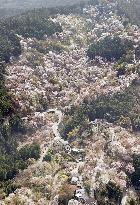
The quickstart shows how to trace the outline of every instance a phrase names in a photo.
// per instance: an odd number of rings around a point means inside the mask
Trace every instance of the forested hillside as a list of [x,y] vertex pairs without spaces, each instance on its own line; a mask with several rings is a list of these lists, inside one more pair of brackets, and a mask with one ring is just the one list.
[[20,1],[18,0],[10,0],[4,1],[6,0],[0,0],[0,18],[5,17],[12,16],[25,12],[26,10],[30,10],[36,8],[48,7],[46,8],[52,7],[68,5],[71,5],[77,3],[82,2],[82,0],[70,0],[72,1],[66,0],[39,0],[41,1],[34,0],[25,1],[27,0]]
[[[62,29],[59,23],[55,23],[51,20],[49,19],[50,17],[59,13],[60,14],[78,13],[82,12],[82,8],[84,4],[77,4],[77,6],[68,6],[70,7],[65,6],[47,9],[48,8],[37,9],[30,11],[28,11],[22,14],[15,17],[11,17],[4,19],[0,21],[0,59],[1,61],[5,61],[7,64],[9,61],[11,56],[16,57],[18,57],[21,53],[21,48],[20,44],[19,39],[17,36],[17,34],[22,36],[26,38],[33,38],[42,39],[45,35],[50,36],[55,33],[58,32],[58,33],[62,31]],[[95,1],[91,1],[92,4]]]
[[[17,16],[4,19],[0,20],[0,76],[1,80],[0,87],[0,191],[7,195],[19,186],[11,181],[20,170],[24,170],[28,165],[28,159],[33,158],[37,160],[40,156],[40,148],[38,144],[34,143],[26,146],[19,150],[17,150],[18,140],[19,142],[17,135],[21,136],[26,133],[26,128],[24,125],[24,121],[21,119],[24,114],[20,110],[19,104],[12,97],[5,86],[5,75],[7,75],[7,66],[9,66],[13,57],[15,62],[22,53],[22,49],[20,41],[20,36],[26,39],[33,38],[39,41],[43,41],[46,37],[50,37],[56,33],[58,34],[63,31],[60,24],[51,20],[50,17],[60,13],[60,14],[79,13],[82,11],[82,5],[76,5],[78,6],[62,7],[47,9],[45,8],[29,11]],[[1,194],[0,198],[4,196]]]
[[49,36],[55,33],[56,32],[61,32],[62,30],[61,26],[60,25],[49,20],[49,15],[48,10],[43,9],[45,10],[30,12],[17,17],[13,17],[5,19],[0,22],[0,35],[1,33],[0,40],[0,57],[1,61],[5,61],[7,64],[9,61],[11,56],[18,57],[21,53],[21,48],[19,39],[17,36],[17,34],[22,36],[28,38],[34,37],[40,39],[41,37],[42,39],[45,34]]
[[131,19],[132,22],[138,24],[140,27],[140,11],[139,13],[140,9],[140,1],[138,0],[132,0],[128,1],[124,0],[118,0],[118,6],[119,10],[125,14],[126,14],[127,17]]
[[[140,205],[140,199],[140,28],[132,24],[126,16],[136,9],[131,3],[118,5],[115,0],[92,0],[81,3],[77,0],[37,1],[1,0],[1,9],[18,9],[14,11],[19,13],[21,8],[27,9],[44,6],[53,6],[49,8],[38,8],[24,12],[16,16],[9,17],[0,20],[0,151],[0,205],[79,205],[83,204],[108,205]],[[62,7],[55,7],[58,3]],[[68,6],[64,4],[75,4]]]
[[21,9],[25,8],[23,9],[28,9],[40,7],[52,7],[61,6],[75,4],[81,2],[80,0],[70,0],[72,1],[66,0],[39,0],[41,1],[33,0],[26,1],[26,0],[21,1],[17,0],[10,0],[4,1],[6,0],[0,0],[0,8],[12,8]]
[[33,158],[38,159],[40,154],[40,149],[39,145],[34,143],[30,146],[27,146],[19,151],[17,151],[17,146],[18,138],[15,136],[18,134],[22,134],[26,132],[23,121],[21,120],[21,116],[24,114],[20,112],[19,106],[10,95],[9,95],[5,86],[5,81],[6,69],[8,62],[9,64],[12,56],[16,58],[21,55],[21,47],[20,40],[18,34],[26,38],[32,38],[43,39],[44,35],[50,36],[56,32],[61,32],[62,30],[61,26],[57,23],[55,23],[49,19],[50,15],[47,9],[42,10],[34,11],[26,13],[22,15],[1,20],[0,25],[0,87],[0,188],[7,194],[16,188],[16,187],[10,180],[18,173],[19,169],[22,170],[28,166],[27,161],[29,158]]

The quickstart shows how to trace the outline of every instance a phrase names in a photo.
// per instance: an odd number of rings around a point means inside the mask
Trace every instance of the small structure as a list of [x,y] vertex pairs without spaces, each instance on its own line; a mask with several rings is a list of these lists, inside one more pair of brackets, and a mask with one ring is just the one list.
[[82,176],[79,176],[77,183],[77,187],[82,188],[83,186],[83,180]]
[[75,192],[75,198],[82,203],[85,203],[86,200],[85,191],[84,189],[77,189]]
[[79,202],[77,200],[73,199],[71,199],[70,201],[69,199],[68,205],[79,205]]
[[77,185],[78,188],[82,188],[83,186],[83,180],[82,176],[72,176],[71,180],[71,184],[76,185]]
[[84,149],[71,148],[73,149],[71,150],[73,154],[80,154],[85,152]]
[[71,147],[68,143],[68,141],[66,141],[59,137],[55,137],[53,141],[53,149],[57,150],[55,151],[60,151],[64,150],[66,153],[70,154],[71,152]]
[[78,179],[79,181],[78,177],[73,176],[71,179],[71,184],[76,185],[77,185]]
[[[68,143],[64,143],[64,146],[63,144],[65,152],[69,154],[71,153],[71,147]],[[66,141],[65,140],[65,142],[66,142]]]

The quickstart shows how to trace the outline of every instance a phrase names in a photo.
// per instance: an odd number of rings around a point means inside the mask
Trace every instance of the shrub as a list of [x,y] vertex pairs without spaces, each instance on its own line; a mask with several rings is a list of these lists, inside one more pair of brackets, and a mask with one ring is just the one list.
[[43,161],[51,162],[52,158],[51,154],[49,152],[48,155],[47,153],[43,159]]
[[7,196],[11,193],[12,193],[18,188],[19,188],[21,187],[17,184],[13,182],[11,181],[13,180],[8,180],[7,182],[3,183],[3,189],[5,193]]
[[122,192],[122,191],[119,186],[117,186],[112,182],[111,181],[107,184],[106,189],[107,187],[108,197],[110,199],[114,199],[115,201],[120,203],[123,195]]
[[115,65],[115,69],[117,72],[117,77],[122,76],[120,75],[125,75],[126,71],[126,64],[124,63],[118,63]]
[[46,154],[44,158],[43,157],[43,161],[51,162],[53,155],[53,151],[50,149],[49,149]]
[[84,184],[84,186],[85,190],[88,195],[89,197],[90,195],[90,190],[91,186],[89,181],[86,181]]
[[129,205],[139,205],[140,203],[140,201],[136,200],[138,199],[133,200],[135,199],[131,199],[129,203]]
[[124,116],[120,117],[119,121],[119,125],[125,128],[131,128],[132,124],[131,123],[131,119],[128,117],[122,117]]
[[140,44],[135,50],[135,54],[137,59],[139,59],[140,55]]

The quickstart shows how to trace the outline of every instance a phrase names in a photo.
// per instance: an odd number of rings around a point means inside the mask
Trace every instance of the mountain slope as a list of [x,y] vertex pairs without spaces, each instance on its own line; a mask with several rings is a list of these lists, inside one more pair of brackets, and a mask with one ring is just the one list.
[[24,1],[18,0],[0,0],[0,8],[9,8],[24,9],[22,8],[26,9],[30,9],[36,7],[36,8],[39,7],[53,7],[57,6],[68,5],[78,3],[81,1],[79,0],[77,0],[73,1],[75,0],[68,1],[70,0],[39,0],[41,1],[33,0],[22,0]]
[[4,1],[6,0],[0,0],[0,18],[4,17],[13,16],[22,13],[27,10],[37,8],[48,7],[46,8],[52,7],[61,6],[70,5],[74,5],[72,4],[83,2],[80,0],[70,0],[72,1],[66,0],[39,0],[41,1],[35,0],[25,0],[21,1],[17,0],[10,0]]
[[[83,203],[101,205],[125,205],[140,204],[139,194],[140,182],[140,136],[139,132],[140,126],[139,115],[140,111],[139,78],[140,57],[139,52],[135,52],[135,47],[139,48],[140,29],[129,24],[124,26],[123,17],[118,15],[116,4],[109,3],[104,5],[95,5],[89,4],[77,6],[49,9],[49,15],[47,9],[38,9],[13,18],[7,19],[4,23],[7,33],[10,29],[19,34],[18,37],[21,47],[21,55],[10,59],[5,70],[5,86],[8,93],[18,106],[18,112],[21,113],[21,120],[23,121],[26,132],[18,136],[16,153],[10,162],[10,167],[15,168],[13,173],[9,175],[9,169],[8,162],[11,158],[6,158],[2,157],[1,163],[6,163],[2,167],[1,176],[5,177],[0,183],[0,204],[5,205],[9,203],[13,205],[20,204],[47,205],[70,205]],[[62,30],[54,30],[51,26],[53,32],[48,36],[48,21],[55,25],[59,25]],[[93,55],[88,55],[89,47]],[[4,171],[8,171],[8,176]],[[43,25],[40,30],[40,24]]]

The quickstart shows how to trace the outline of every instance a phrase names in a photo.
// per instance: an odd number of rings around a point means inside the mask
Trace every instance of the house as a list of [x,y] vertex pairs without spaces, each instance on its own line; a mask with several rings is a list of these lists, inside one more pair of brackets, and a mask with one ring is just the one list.
[[82,203],[85,203],[86,199],[86,196],[85,191],[82,187],[81,189],[78,189],[76,190],[74,195],[76,199]]
[[78,179],[79,181],[78,177],[73,176],[71,179],[71,184],[76,185],[77,185]]

